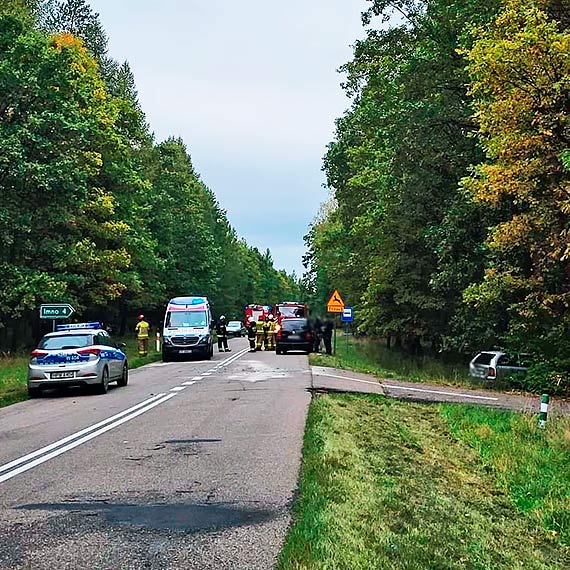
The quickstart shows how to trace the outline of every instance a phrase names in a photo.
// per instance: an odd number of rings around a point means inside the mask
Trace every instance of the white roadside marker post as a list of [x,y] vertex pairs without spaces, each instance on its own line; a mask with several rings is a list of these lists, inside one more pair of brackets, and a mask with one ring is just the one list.
[[156,352],[160,352],[161,347],[160,346],[160,333],[158,330],[156,333],[156,340],[155,344]]
[[538,427],[542,429],[546,428],[547,416],[548,412],[549,396],[548,394],[542,394],[541,399],[540,411],[539,416],[538,423]]

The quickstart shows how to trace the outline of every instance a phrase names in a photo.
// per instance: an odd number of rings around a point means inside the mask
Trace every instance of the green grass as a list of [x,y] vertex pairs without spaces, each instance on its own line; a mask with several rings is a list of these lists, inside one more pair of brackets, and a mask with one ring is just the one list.
[[559,537],[563,544],[570,546],[570,418],[550,417],[546,429],[538,429],[536,416],[489,410],[484,408],[449,405],[442,405],[441,410],[455,436],[477,451],[484,465],[491,468],[498,487],[507,493],[520,511],[527,513],[540,525]]
[[[0,408],[24,400],[28,398],[26,384],[28,357],[22,356],[14,357],[0,357]],[[137,341],[133,338],[129,337],[124,339],[117,339],[117,342],[124,342],[128,345],[125,350],[128,358],[130,368],[133,369],[149,363],[157,361],[161,359],[161,354],[154,350],[154,341],[149,346],[149,354],[146,358],[138,356]]]
[[367,339],[350,338],[350,342],[347,346],[345,337],[338,336],[337,343],[337,352],[335,356],[329,356],[321,354],[310,354],[310,363],[314,365],[325,366],[371,374],[381,378],[394,379],[422,383],[435,383],[453,386],[474,386],[481,387],[481,383],[471,379],[468,375],[468,366],[462,363],[456,364],[449,364],[428,355],[415,357],[394,349],[387,349],[383,341]]
[[[512,414],[488,411],[495,439],[487,442],[495,453],[486,455],[473,437],[487,423],[470,408],[459,405],[435,406],[405,403],[375,395],[329,395],[315,398],[311,404],[305,436],[299,498],[294,511],[294,520],[279,561],[279,569],[365,570],[374,569],[399,570],[446,569],[499,570],[558,570],[570,568],[570,549],[563,544],[568,528],[552,533],[544,516],[536,515],[549,505],[539,485],[527,491],[536,494],[534,506],[530,510],[517,502],[515,489],[505,480],[511,477],[501,469],[506,457],[511,455],[510,441],[516,440],[515,450],[527,440],[528,431],[535,433],[530,423],[520,431],[499,429],[507,420],[510,426],[519,426]],[[527,462],[556,471],[559,512],[568,509],[568,479],[568,466],[558,461],[549,467],[541,450],[546,446],[539,433],[528,444],[533,451],[518,456],[521,474]],[[566,435],[570,425],[567,420],[556,420],[560,425],[551,425],[546,440],[568,455]]]
[[28,358],[24,357],[0,357],[0,407],[4,406],[27,399],[27,392],[26,379]]

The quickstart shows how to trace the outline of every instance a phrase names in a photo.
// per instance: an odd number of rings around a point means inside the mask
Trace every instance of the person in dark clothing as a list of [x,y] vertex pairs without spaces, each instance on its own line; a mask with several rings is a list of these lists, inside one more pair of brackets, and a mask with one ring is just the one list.
[[216,326],[216,330],[218,346],[219,352],[229,352],[232,350],[228,348],[228,339],[227,326],[226,320],[223,314],[219,319]]
[[257,328],[255,320],[252,318],[250,318],[247,325],[247,335],[250,347],[250,352],[256,352],[256,340]]
[[331,320],[327,320],[324,325],[323,328],[322,338],[325,345],[326,354],[331,356],[332,352],[332,337],[334,328],[334,324]]
[[323,336],[322,323],[320,319],[317,316],[312,324],[313,340],[313,352],[316,353],[320,352],[320,347]]

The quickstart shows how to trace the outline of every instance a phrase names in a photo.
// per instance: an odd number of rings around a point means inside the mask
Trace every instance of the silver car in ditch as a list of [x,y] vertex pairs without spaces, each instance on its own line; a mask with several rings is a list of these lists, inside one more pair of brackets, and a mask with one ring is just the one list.
[[108,333],[101,327],[100,323],[79,323],[68,325],[58,325],[56,332],[46,334],[30,356],[27,379],[28,393],[31,398],[40,396],[43,389],[66,386],[74,386],[91,387],[99,393],[107,393],[109,382],[116,382],[118,386],[126,386],[128,382],[128,361],[123,349],[125,345],[114,343]]
[[525,373],[528,367],[527,364],[528,357],[524,355],[518,358],[508,355],[504,352],[500,351],[484,351],[477,354],[471,361],[469,365],[469,375],[473,378],[481,380],[492,380],[490,381],[502,380],[516,373]]

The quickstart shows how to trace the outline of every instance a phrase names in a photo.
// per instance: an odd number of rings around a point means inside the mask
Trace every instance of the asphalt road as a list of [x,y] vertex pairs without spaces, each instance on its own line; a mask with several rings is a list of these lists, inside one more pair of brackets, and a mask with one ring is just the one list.
[[247,353],[245,339],[232,339],[232,353],[217,353],[211,362],[156,363],[131,372],[129,385],[98,396],[66,391],[0,409],[0,567],[4,569],[62,570],[67,569],[266,569],[274,566],[290,521],[290,509],[296,489],[304,425],[310,397],[311,380],[306,355],[277,356],[273,353]]
[[[317,393],[343,392],[377,394],[381,394],[402,400],[429,403],[443,402],[468,404],[526,413],[538,413],[540,406],[540,397],[535,395],[528,395],[511,392],[503,392],[465,387],[458,388],[442,385],[406,382],[389,379],[382,379],[366,374],[351,371],[319,366],[312,366],[312,388]],[[549,414],[570,415],[570,400],[551,398],[549,410]]]

